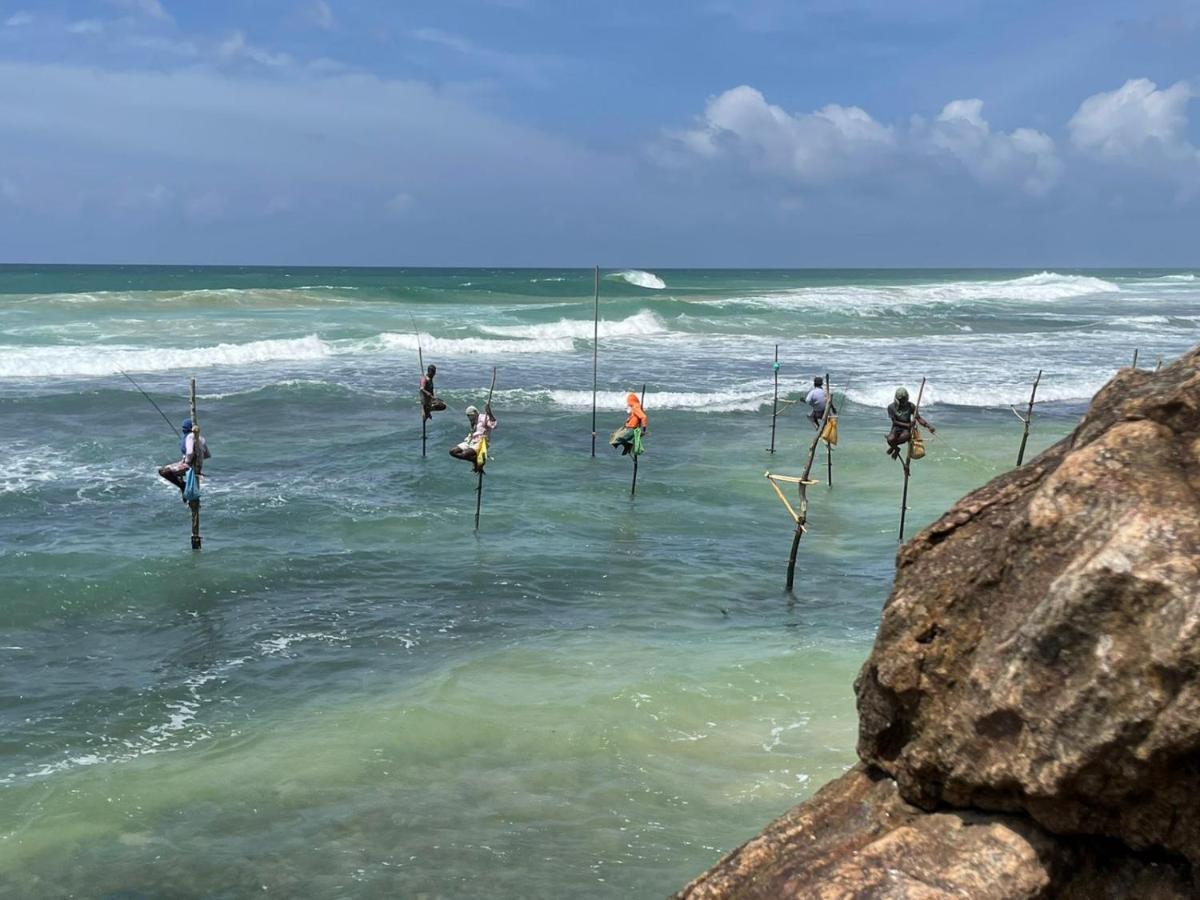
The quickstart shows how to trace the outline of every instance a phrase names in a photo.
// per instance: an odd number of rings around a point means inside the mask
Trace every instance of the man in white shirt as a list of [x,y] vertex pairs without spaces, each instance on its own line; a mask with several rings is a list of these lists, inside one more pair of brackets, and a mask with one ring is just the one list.
[[[813,409],[808,418],[818,429],[824,416],[828,400],[822,376],[816,376],[814,380],[814,387],[808,394],[805,402]],[[836,408],[832,408],[831,413],[836,414]]]

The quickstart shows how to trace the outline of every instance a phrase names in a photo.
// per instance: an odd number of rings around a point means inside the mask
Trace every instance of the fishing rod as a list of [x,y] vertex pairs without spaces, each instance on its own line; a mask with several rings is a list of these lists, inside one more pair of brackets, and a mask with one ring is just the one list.
[[423,359],[423,352],[420,337],[420,333],[415,320],[415,315],[410,314],[410,318],[412,322],[414,334],[418,346],[418,350],[420,373],[424,375],[425,369]]
[[119,368],[118,370],[145,398],[155,409],[169,426],[173,434],[178,435],[180,432],[146,391],[142,389],[132,377]]

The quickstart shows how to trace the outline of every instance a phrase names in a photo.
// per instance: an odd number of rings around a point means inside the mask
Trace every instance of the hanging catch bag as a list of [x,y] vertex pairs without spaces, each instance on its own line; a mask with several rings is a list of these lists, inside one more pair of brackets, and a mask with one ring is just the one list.
[[926,453],[924,442],[920,434],[918,427],[914,425],[911,436],[911,459],[922,459]]

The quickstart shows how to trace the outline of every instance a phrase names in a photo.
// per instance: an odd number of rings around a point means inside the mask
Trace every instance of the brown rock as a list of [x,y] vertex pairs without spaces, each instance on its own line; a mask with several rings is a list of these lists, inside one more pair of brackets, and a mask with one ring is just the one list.
[[1200,863],[1200,528],[1200,348],[1157,374],[1124,370],[1099,393],[1075,433],[1028,464],[969,495],[899,552],[896,582],[884,612],[875,646],[856,683],[860,718],[859,756],[896,777],[903,798],[928,809],[943,805],[1002,811],[1024,811],[1053,833],[1111,835],[1133,848],[1166,848]]
[[901,900],[942,900],[946,898],[981,900],[1022,900],[1049,897],[1095,900],[1107,897],[1176,900],[1193,896],[1180,866],[1136,860],[1123,850],[1058,840],[1024,817],[961,811],[927,813],[903,801],[892,778],[860,765],[769,826],[761,835],[736,850],[675,896],[680,900],[780,900],[784,898]]

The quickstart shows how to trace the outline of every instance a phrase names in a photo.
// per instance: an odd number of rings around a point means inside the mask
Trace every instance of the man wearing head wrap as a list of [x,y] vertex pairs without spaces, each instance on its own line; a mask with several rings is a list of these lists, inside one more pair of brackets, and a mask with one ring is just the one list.
[[[195,442],[197,435],[193,433],[193,424],[190,418],[184,418],[181,429],[180,451],[182,456],[179,461],[160,468],[158,474],[178,488],[182,495],[185,487],[186,477],[195,459]],[[210,459],[211,455],[205,437],[199,436],[202,459]]]
[[624,425],[615,431],[610,437],[610,444],[614,449],[620,447],[623,455],[628,455],[634,448],[635,443],[634,436],[635,429],[640,429],[640,434],[645,435],[648,424],[648,420],[641,403],[640,399],[636,393],[630,392],[627,396],[627,418]]
[[420,378],[419,387],[424,420],[431,420],[433,411],[442,411],[446,410],[446,404],[440,399],[435,396],[434,381],[436,370],[435,365],[431,364],[427,368],[426,373]]
[[908,391],[903,387],[896,389],[894,402],[886,408],[891,422],[891,429],[886,438],[888,447],[886,452],[894,459],[899,459],[902,447],[910,441],[914,416],[918,424],[927,428],[932,433],[936,433],[936,429],[921,416],[909,399]]
[[473,471],[480,471],[477,459],[479,449],[484,440],[489,438],[492,431],[498,423],[491,411],[489,404],[482,414],[473,406],[468,406],[465,412],[469,421],[471,430],[462,442],[449,450],[450,455],[459,459],[473,462]]

